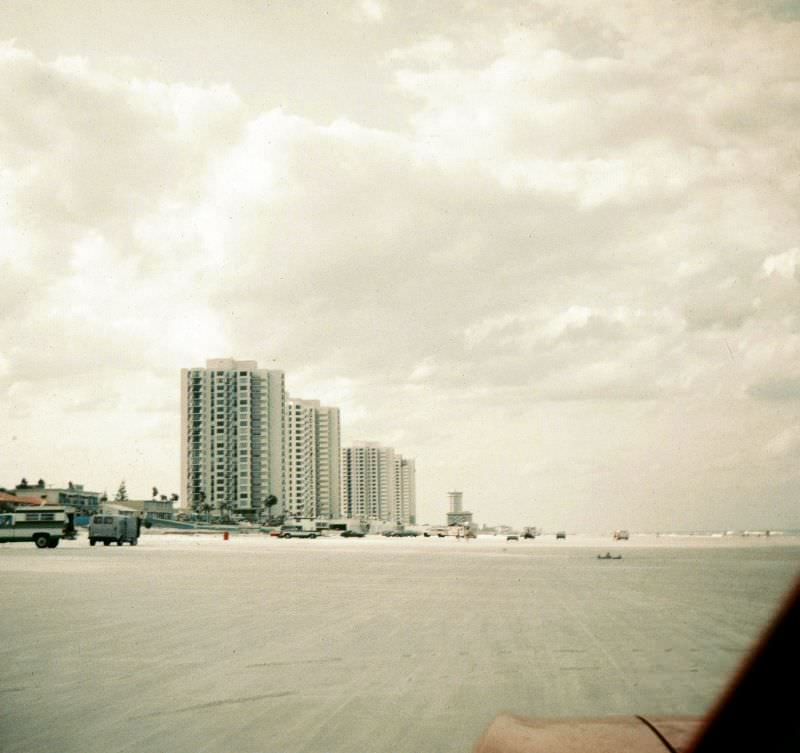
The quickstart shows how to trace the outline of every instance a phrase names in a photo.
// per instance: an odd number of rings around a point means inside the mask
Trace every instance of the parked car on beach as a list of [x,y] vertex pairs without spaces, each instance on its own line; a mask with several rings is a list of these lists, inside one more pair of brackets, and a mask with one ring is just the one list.
[[300,525],[283,525],[280,530],[279,536],[284,539],[293,538],[306,538],[313,539],[317,538],[318,534],[316,530],[305,529]]
[[353,530],[346,530],[341,532],[340,536],[346,538],[355,537],[362,538],[366,535],[362,532]]

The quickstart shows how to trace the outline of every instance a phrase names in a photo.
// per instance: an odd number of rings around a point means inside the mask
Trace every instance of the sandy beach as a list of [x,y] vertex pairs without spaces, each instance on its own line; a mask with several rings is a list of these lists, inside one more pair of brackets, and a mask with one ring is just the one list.
[[[238,751],[242,753],[406,753],[467,751],[497,712],[547,716],[626,714],[702,714],[718,693],[799,573],[800,539],[793,537],[634,536],[626,543],[591,535],[509,542],[503,537],[482,537],[469,543],[452,539],[275,540],[261,535],[232,536],[147,534],[137,547],[89,547],[85,537],[42,552],[29,545],[0,545],[0,627],[4,638],[0,652],[0,748],[7,753],[104,750],[148,752]],[[598,561],[597,554],[622,554],[622,560]]]

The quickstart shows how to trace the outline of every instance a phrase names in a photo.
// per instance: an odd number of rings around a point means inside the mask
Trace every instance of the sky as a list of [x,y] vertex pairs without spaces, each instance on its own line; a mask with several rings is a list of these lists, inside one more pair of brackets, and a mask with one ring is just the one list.
[[0,5],[0,487],[40,478],[55,486],[71,481],[113,494],[123,478],[131,497],[179,490],[179,371],[221,356],[285,370],[289,394],[341,408],[343,440],[379,441],[416,460],[418,519],[441,524],[450,490],[459,490],[478,521],[577,531],[800,528],[800,2],[543,1],[539,2],[352,2],[9,0]]

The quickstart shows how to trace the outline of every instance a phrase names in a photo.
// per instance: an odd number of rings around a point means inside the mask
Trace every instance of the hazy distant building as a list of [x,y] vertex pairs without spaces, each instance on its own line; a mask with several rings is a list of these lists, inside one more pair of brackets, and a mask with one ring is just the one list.
[[449,508],[449,513],[458,513],[462,512],[463,502],[463,493],[459,491],[448,492]]
[[342,450],[342,513],[344,517],[385,521],[394,520],[395,477],[394,450],[372,442],[359,442]]
[[286,405],[285,377],[283,371],[259,369],[255,361],[238,361],[231,359],[213,359],[207,361],[205,368],[181,369],[181,479],[183,504],[196,510],[208,506],[215,511],[233,511],[249,516],[261,510],[267,496],[274,495],[279,502],[271,511],[273,515],[282,515],[285,498],[285,447]]
[[448,492],[449,508],[447,515],[447,525],[472,525],[473,512],[463,510],[463,493],[458,491]]
[[342,515],[349,518],[364,518],[369,520],[400,523],[411,523],[416,514],[415,478],[413,460],[405,460],[392,448],[371,442],[359,442],[342,450]]
[[321,407],[319,401],[290,398],[287,403],[286,450],[286,515],[297,517],[335,518],[340,515],[340,420],[338,408]]
[[416,524],[416,492],[415,463],[414,459],[403,458],[399,455],[395,455],[395,510],[396,520],[405,523]]
[[114,509],[125,508],[130,511],[140,515],[146,519],[153,519],[170,520],[175,517],[174,501],[166,498],[160,499],[127,499],[123,502],[106,502],[103,506],[103,511],[109,511]]

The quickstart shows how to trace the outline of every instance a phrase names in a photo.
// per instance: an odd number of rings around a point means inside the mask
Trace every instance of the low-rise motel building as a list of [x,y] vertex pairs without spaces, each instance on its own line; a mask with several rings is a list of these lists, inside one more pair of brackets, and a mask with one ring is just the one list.
[[77,484],[70,481],[66,487],[59,487],[47,486],[44,480],[40,478],[34,485],[24,479],[14,487],[13,491],[8,491],[4,493],[13,495],[17,500],[34,499],[40,504],[58,505],[78,515],[92,515],[100,510],[105,496],[104,493],[86,490],[82,484]]

